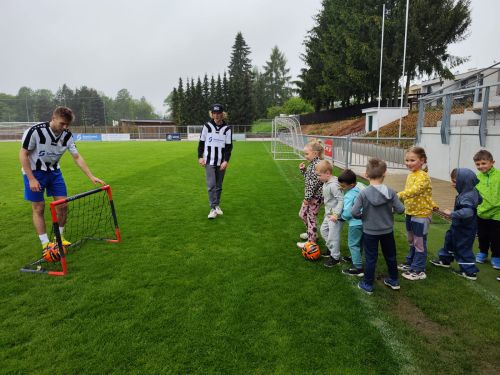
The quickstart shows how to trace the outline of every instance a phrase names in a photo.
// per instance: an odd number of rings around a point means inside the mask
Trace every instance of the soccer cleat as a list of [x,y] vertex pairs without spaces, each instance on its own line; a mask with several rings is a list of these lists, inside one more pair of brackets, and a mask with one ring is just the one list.
[[477,274],[475,273],[467,273],[463,271],[452,269],[454,270],[452,270],[455,275],[463,277],[470,280],[477,280]]
[[402,274],[402,276],[405,278],[412,281],[421,280],[422,280],[426,279],[426,275],[424,271],[419,272],[413,271],[407,271]]
[[486,262],[487,260],[487,254],[482,252],[478,252],[476,255],[476,263],[481,263],[481,264]]
[[215,219],[217,217],[217,213],[215,209],[211,209],[208,215],[208,219]]
[[342,272],[343,274],[353,276],[362,277],[364,276],[364,272],[362,268],[357,268],[351,267],[353,268],[343,269]]
[[340,263],[340,259],[336,259],[330,256],[328,260],[327,259],[323,265],[328,268],[332,268],[333,267],[337,264]]
[[373,294],[373,286],[368,284],[363,280],[358,283],[358,288],[364,292],[369,295]]
[[307,243],[305,242],[297,242],[296,244],[298,248],[303,249],[305,244]]
[[215,209],[217,215],[223,215],[223,212],[219,206],[216,206]]
[[500,270],[500,258],[498,257],[492,257],[491,260],[491,264],[494,269],[499,270]]
[[394,290],[399,290],[400,288],[400,284],[398,280],[394,280],[389,278],[384,279],[384,284]]
[[302,233],[299,235],[300,239],[304,240],[308,240],[308,234],[306,233]]
[[446,263],[439,259],[434,259],[436,260],[431,260],[430,263],[435,266],[441,267],[448,268],[450,267],[450,263]]
[[[62,236],[61,239],[62,245],[65,246],[70,246],[71,244],[71,242],[67,240]],[[54,243],[57,243],[57,241],[55,237],[54,238]]]
[[410,265],[409,265],[405,263],[401,263],[403,264],[399,264],[397,267],[400,271],[404,271],[404,272],[408,271],[412,270],[411,269]]

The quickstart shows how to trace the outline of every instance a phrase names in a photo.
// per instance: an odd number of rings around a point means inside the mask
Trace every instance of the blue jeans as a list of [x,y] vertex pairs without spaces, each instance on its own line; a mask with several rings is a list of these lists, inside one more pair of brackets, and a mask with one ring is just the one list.
[[407,237],[409,245],[409,251],[405,261],[413,271],[420,272],[425,271],[427,255],[427,235],[431,218],[423,218],[406,215],[406,223]]
[[396,246],[393,232],[385,234],[377,235],[368,234],[364,231],[363,235],[363,239],[365,255],[365,265],[364,280],[366,284],[373,285],[376,265],[378,256],[378,243],[380,242],[383,255],[387,264],[389,276],[392,280],[398,280],[398,275],[396,253]]

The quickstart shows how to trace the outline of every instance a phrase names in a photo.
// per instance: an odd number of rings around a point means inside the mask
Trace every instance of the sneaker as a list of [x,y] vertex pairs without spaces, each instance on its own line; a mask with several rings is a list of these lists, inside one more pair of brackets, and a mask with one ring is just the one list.
[[327,250],[326,251],[321,253],[321,256],[325,258],[330,258],[331,256],[330,252],[331,251]]
[[401,264],[400,264],[396,267],[401,271],[410,271],[411,269],[410,265],[406,264],[407,263],[403,263]]
[[499,270],[500,270],[500,258],[498,257],[492,257],[491,260],[491,264],[494,269]]
[[48,247],[49,243],[50,242],[46,242],[42,244],[42,251],[43,251]]
[[217,213],[215,209],[211,209],[208,215],[208,219],[215,219],[217,217]]
[[496,280],[499,281],[500,281],[500,276],[497,276]]
[[323,265],[328,268],[332,268],[333,267],[337,264],[340,263],[340,259],[336,259],[330,256],[328,260],[327,259]]
[[487,254],[486,254],[482,252],[478,252],[476,255],[476,262],[479,263],[483,264],[484,263],[487,261]]
[[223,215],[223,212],[219,206],[216,206],[215,209],[217,215]]
[[344,256],[343,258],[342,256],[342,260],[347,263],[352,263],[352,257],[350,256]]
[[398,280],[394,280],[389,278],[384,279],[384,284],[394,290],[399,290],[400,288],[400,284]]
[[303,249],[306,243],[307,242],[297,242],[296,244],[298,248]]
[[362,277],[364,276],[364,272],[362,268],[358,268],[352,267],[353,268],[343,269],[342,272],[343,274],[353,276]]
[[450,263],[446,263],[439,259],[434,259],[436,260],[431,260],[430,263],[435,266],[441,267],[448,268],[450,267]]
[[402,276],[405,278],[412,281],[421,280],[422,280],[426,279],[426,275],[424,271],[419,272],[413,271],[407,271],[402,274]]
[[363,280],[358,283],[358,288],[364,292],[370,295],[373,294],[373,286],[372,286],[368,284]]
[[477,280],[477,274],[475,273],[467,273],[463,271],[452,269],[454,270],[452,270],[455,275],[463,277],[470,280]]
[[308,234],[306,233],[302,233],[299,235],[300,239],[304,240],[308,240]]
[[[67,240],[62,236],[61,238],[62,244],[63,246],[67,246],[71,245],[71,242]],[[55,237],[54,236],[54,241],[52,242],[57,243],[57,241]]]

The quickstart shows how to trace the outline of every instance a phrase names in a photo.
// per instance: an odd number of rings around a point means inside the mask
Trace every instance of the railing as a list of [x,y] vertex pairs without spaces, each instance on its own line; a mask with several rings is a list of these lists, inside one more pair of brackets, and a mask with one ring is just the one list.
[[433,127],[440,126],[441,141],[444,145],[450,143],[451,126],[465,126],[478,127],[478,129],[471,129],[471,131],[475,131],[479,138],[480,144],[483,148],[486,144],[487,126],[500,126],[500,82],[496,82],[488,85],[477,86],[440,94],[428,95],[419,99],[419,112],[417,126],[417,142],[420,141],[423,127]]
[[394,137],[386,138],[364,137],[352,137],[310,136],[304,135],[304,142],[307,143],[311,138],[321,139],[328,150],[331,148],[331,154],[327,151],[324,157],[329,157],[333,159],[334,164],[345,168],[349,168],[353,166],[365,167],[370,158],[377,157],[383,160],[387,163],[388,168],[395,169],[406,169],[405,162],[405,153],[408,148],[415,144],[415,138],[400,138]]

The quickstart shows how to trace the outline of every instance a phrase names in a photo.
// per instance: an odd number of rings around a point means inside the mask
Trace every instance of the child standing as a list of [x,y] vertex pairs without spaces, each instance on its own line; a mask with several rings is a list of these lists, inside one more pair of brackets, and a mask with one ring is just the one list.
[[361,244],[363,229],[361,220],[353,218],[351,213],[351,209],[356,199],[360,192],[365,189],[365,185],[357,181],[356,173],[349,169],[345,169],[338,178],[339,183],[344,192],[344,205],[342,213],[342,219],[348,222],[348,246],[351,256],[352,267],[342,270],[343,274],[361,277],[364,275],[363,271],[361,253]]
[[[320,206],[323,200],[322,191],[322,187],[323,183],[319,180],[315,170],[316,166],[323,158],[323,154],[324,150],[322,144],[318,141],[310,141],[304,148],[304,156],[306,160],[310,162],[307,168],[303,162],[299,165],[299,168],[304,177],[305,182],[304,197],[301,208],[299,212],[299,216],[303,221],[308,232],[300,234],[301,239],[311,242],[316,242],[317,238],[317,225],[316,221]],[[297,242],[298,248],[303,248],[305,242]]]
[[337,177],[333,175],[333,166],[328,160],[321,160],[316,167],[316,171],[321,182],[323,182],[323,188],[322,190],[325,208],[325,214],[323,222],[320,228],[321,235],[325,240],[328,251],[328,258],[323,265],[329,269],[340,262],[340,238],[342,226],[341,215],[343,208],[344,195],[339,185]]
[[393,216],[393,211],[400,213],[404,213],[404,206],[398,198],[395,191],[383,184],[387,167],[385,162],[377,158],[373,158],[369,160],[366,169],[366,175],[371,185],[359,193],[351,210],[351,213],[354,218],[361,218],[363,225],[363,239],[365,254],[365,266],[364,279],[358,283],[358,288],[369,294],[373,294],[373,289],[375,270],[378,254],[378,243],[380,242],[382,250],[388,269],[389,277],[384,280],[384,284],[394,290],[400,289],[398,277],[396,254],[396,247],[393,230],[394,221]]
[[484,263],[487,258],[489,249],[491,248],[491,263],[494,269],[500,269],[500,237],[498,233],[500,232],[500,171],[493,166],[495,162],[491,153],[486,150],[480,150],[474,155],[473,159],[477,169],[479,171],[477,175],[479,182],[476,187],[482,198],[482,203],[477,207],[478,225],[478,231],[479,251],[476,256],[476,262],[480,263]]
[[455,202],[453,211],[448,210],[444,210],[445,214],[451,217],[452,221],[450,228],[446,233],[444,245],[438,254],[440,259],[432,260],[431,264],[441,267],[449,268],[454,257],[459,266],[459,271],[453,270],[456,274],[471,280],[476,280],[476,273],[479,271],[474,262],[473,244],[475,239],[477,229],[476,208],[481,202],[481,198],[475,186],[479,181],[473,171],[465,168],[460,168],[452,170],[451,177],[452,183],[458,193]]
[[424,149],[420,147],[414,146],[407,151],[405,157],[405,163],[410,173],[407,178],[404,190],[398,193],[398,198],[405,203],[406,224],[407,236],[409,247],[409,251],[406,257],[406,262],[398,266],[400,270],[404,271],[402,276],[409,280],[422,280],[426,278],[425,270],[427,255],[427,236],[433,209],[437,206],[432,199],[432,191],[431,180],[427,173],[427,157]]

